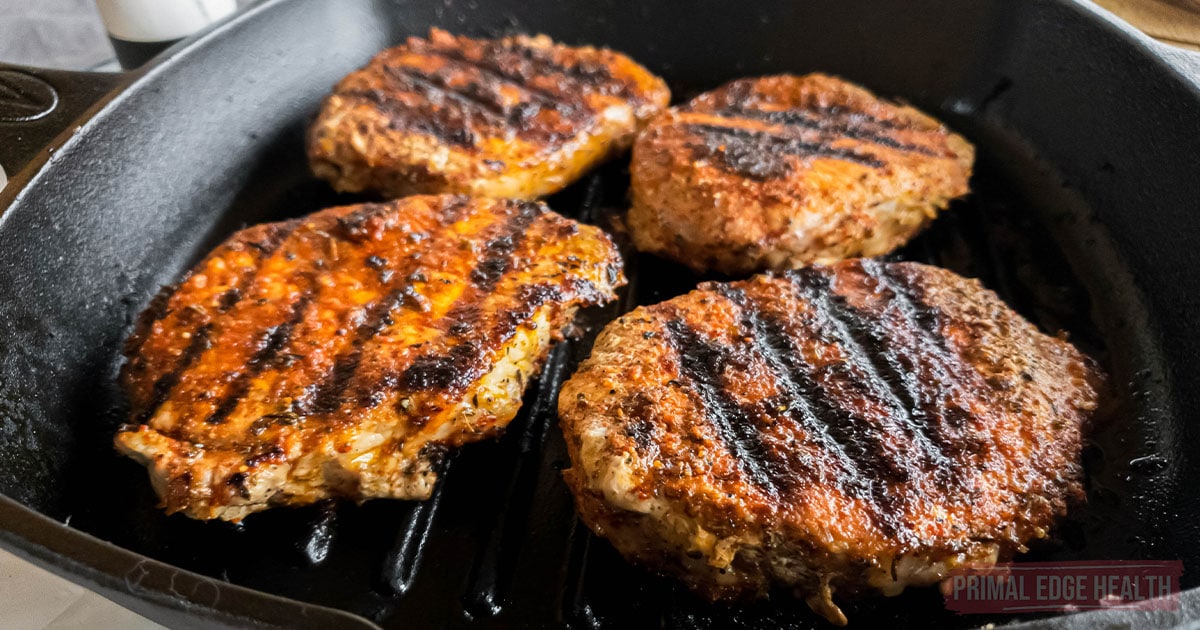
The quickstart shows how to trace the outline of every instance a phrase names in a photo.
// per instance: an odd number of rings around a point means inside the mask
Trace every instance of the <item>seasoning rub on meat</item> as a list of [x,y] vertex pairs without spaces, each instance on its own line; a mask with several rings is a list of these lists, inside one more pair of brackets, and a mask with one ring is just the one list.
[[405,44],[381,52],[366,66],[343,79],[326,100],[310,132],[308,151],[313,171],[341,191],[377,191],[389,196],[449,192],[498,197],[535,198],[560,190],[611,154],[628,148],[639,128],[667,105],[670,96],[664,82],[627,57],[611,50],[560,45],[543,36],[516,36],[497,39],[473,39],[433,29],[428,38],[409,38]]
[[631,164],[632,202],[627,224],[638,249],[671,258],[698,270],[741,274],[886,253],[908,241],[954,198],[967,194],[975,151],[967,141],[916,109],[881,100],[863,88],[824,74],[740,79],[698,97],[653,121],[635,142]]
[[166,288],[143,314],[128,344],[121,379],[131,402],[133,420],[116,434],[116,448],[146,465],[165,509],[198,518],[236,520],[272,506],[307,504],[329,497],[422,499],[428,497],[437,477],[437,462],[446,450],[497,434],[515,416],[525,389],[578,307],[609,301],[623,278],[618,252],[603,231],[566,219],[537,202],[491,200],[445,195],[333,208],[300,219],[257,226],[236,233],[196,266],[178,285]]
[[766,595],[772,587],[792,588],[829,621],[846,623],[833,598],[869,592],[897,594],[907,586],[937,583],[956,565],[991,563],[1025,550],[1029,541],[1044,538],[1072,501],[1082,498],[1081,442],[1103,383],[1093,363],[1064,340],[1041,333],[980,284],[939,268],[916,264],[854,260],[729,283],[705,283],[691,293],[628,313],[601,332],[592,354],[560,391],[559,412],[572,464],[565,474],[583,520],[632,561],[675,576],[711,599]]

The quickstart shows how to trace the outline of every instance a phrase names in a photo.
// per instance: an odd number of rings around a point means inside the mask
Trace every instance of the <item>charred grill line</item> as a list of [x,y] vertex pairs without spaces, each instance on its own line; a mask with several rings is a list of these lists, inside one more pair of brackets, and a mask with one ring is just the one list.
[[456,389],[464,387],[475,380],[475,375],[479,370],[473,369],[473,364],[479,361],[485,349],[470,341],[463,341],[449,349],[445,354],[423,355],[416,358],[400,377],[400,384],[406,391],[415,392],[419,391]]
[[[487,368],[483,358],[497,347],[507,342],[521,324],[529,320],[539,308],[550,301],[562,298],[562,291],[558,287],[547,285],[520,286],[515,302],[486,333],[485,341],[466,339],[453,346],[444,354],[431,354],[418,357],[401,376],[399,382],[408,391],[448,390],[457,395],[481,376]],[[467,309],[466,320],[459,319],[457,323],[471,322],[466,330],[474,330],[480,313],[478,308]],[[455,322],[456,317],[448,316],[446,320]]]
[[[506,221],[500,235],[489,240],[485,246],[483,257],[469,274],[474,294],[461,297],[458,303],[450,309],[441,322],[463,332],[448,331],[448,336],[460,338],[477,327],[477,323],[482,314],[476,295],[490,293],[511,268],[514,261],[514,254],[523,242],[534,220],[545,213],[544,205],[534,202],[516,202],[518,211]],[[416,358],[400,377],[399,382],[407,391],[438,390],[464,387],[475,380],[480,369],[480,353],[485,349],[470,341],[461,341],[443,354],[427,354]],[[504,343],[516,328],[516,320],[533,314],[512,312],[507,319],[513,323],[510,330],[496,330],[488,337],[490,345]],[[520,299],[520,306],[528,307],[530,300]]]
[[908,480],[908,471],[890,458],[884,455],[884,446],[877,429],[851,411],[839,408],[828,400],[828,393],[822,390],[816,370],[800,358],[801,354],[795,346],[783,323],[773,316],[764,312],[760,314],[765,343],[782,358],[786,376],[803,400],[808,402],[815,417],[823,423],[832,438],[849,459],[854,462],[862,483],[870,485],[878,505],[887,506],[892,502],[886,496],[884,487],[873,481],[882,480],[902,482]]
[[166,400],[177,383],[182,373],[196,361],[202,353],[211,346],[210,334],[213,326],[211,321],[203,324],[192,332],[191,341],[172,370],[158,379],[153,385],[151,402],[141,414],[136,419],[138,423],[145,424],[158,410]]
[[535,202],[522,202],[517,202],[518,210],[516,215],[510,218],[502,235],[489,241],[485,246],[484,258],[470,274],[470,278],[477,289],[482,293],[490,292],[504,275],[510,270],[513,262],[513,254],[524,239],[526,232],[534,220],[544,212],[544,206]]
[[436,94],[442,97],[451,99],[466,107],[491,119],[495,122],[503,123],[506,119],[508,112],[496,103],[481,99],[478,94],[469,93],[459,88],[453,87],[442,77],[435,75],[428,75],[410,67],[385,66],[385,70],[392,76],[424,93],[428,97]]
[[892,130],[909,130],[913,128],[913,122],[905,120],[891,120],[877,117],[866,112],[850,110],[838,105],[831,106],[817,105],[817,106],[805,108],[819,116],[833,119],[838,118],[861,118],[873,125]]
[[917,298],[921,290],[902,276],[896,274],[890,269],[872,260],[862,260],[861,266],[868,276],[874,280],[879,288],[885,289],[893,295],[892,303],[896,305],[909,327],[920,336],[922,342],[918,347],[932,350],[937,356],[937,361],[930,364],[944,369],[938,372],[939,377],[948,378],[947,385],[952,386],[956,384],[975,384],[977,374],[962,363],[962,358],[948,347],[946,338],[940,333],[938,321],[940,317],[938,310]]
[[[860,119],[869,124],[891,130],[909,130],[913,128],[913,122],[906,120],[881,118],[865,111],[849,109],[844,105],[824,105],[817,103],[809,102],[800,106],[803,110],[823,119],[835,120]],[[741,81],[729,87],[728,95],[721,106],[723,108],[739,108],[742,103],[757,102],[762,98],[756,89],[754,81]],[[687,110],[696,111],[690,107],[684,106]]]
[[853,496],[869,497],[872,517],[877,526],[889,535],[896,533],[895,523],[888,515],[896,506],[897,497],[887,491],[886,481],[905,482],[909,477],[908,470],[884,454],[884,444],[876,428],[849,409],[839,408],[828,399],[829,390],[822,389],[815,369],[802,359],[784,323],[773,315],[759,309],[755,300],[746,300],[748,317],[752,318],[754,336],[759,350],[777,361],[782,370],[775,373],[782,377],[789,393],[791,406],[800,406],[804,413],[812,415],[808,423],[822,427],[826,435],[825,448],[841,461],[852,464],[838,480],[844,491]]
[[[175,284],[164,285],[152,298],[141,318],[143,327],[163,319],[170,313],[169,304],[170,300],[175,294],[183,283],[191,276],[190,272],[184,279]],[[127,354],[135,353],[140,347],[140,343],[130,347],[126,350]],[[139,341],[143,343],[147,335],[140,335]]]
[[366,225],[372,219],[384,215],[393,207],[389,204],[385,203],[365,203],[362,207],[347,215],[337,218],[336,223],[337,229],[335,233],[340,238],[351,241],[356,241],[365,236]]
[[848,360],[865,378],[864,383],[875,395],[887,400],[893,418],[906,432],[911,440],[918,444],[931,469],[942,475],[949,471],[953,465],[944,452],[944,440],[930,435],[931,420],[922,402],[918,375],[892,347],[887,329],[868,314],[853,307],[833,291],[829,277],[817,269],[806,269],[789,274],[791,283],[801,294],[801,298],[813,306],[820,321],[833,331]]
[[821,132],[825,141],[832,141],[842,136],[899,150],[937,157],[938,153],[926,146],[903,142],[887,135],[879,129],[873,130],[870,126],[876,126],[877,120],[865,114],[855,114],[826,118],[817,118],[808,110],[781,110],[769,111],[745,108],[734,105],[730,105],[713,112],[717,115],[731,119],[744,118],[785,126]]
[[208,424],[222,424],[233,411],[248,391],[252,379],[273,363],[282,349],[288,346],[295,327],[302,320],[306,310],[313,300],[311,288],[307,293],[295,302],[288,320],[264,332],[258,348],[247,362],[244,370],[240,373],[223,400],[206,420]]
[[403,103],[392,98],[382,90],[374,89],[358,89],[341,92],[340,97],[360,100],[372,105],[380,114],[388,120],[388,127],[392,129],[409,129],[415,132],[429,135],[455,145],[465,147],[473,147],[476,140],[475,136],[469,127],[471,121],[463,119],[463,114],[443,108],[443,113],[435,122],[423,120],[420,115],[414,116],[413,110]]
[[[301,410],[306,413],[330,413],[342,406],[344,395],[358,370],[365,347],[392,324],[391,314],[409,299],[409,277],[414,270],[411,265],[396,275],[398,282],[391,284],[392,290],[385,298],[367,306],[364,321],[355,332],[349,352],[338,355],[331,370],[318,380],[317,393]],[[407,386],[415,384],[408,377],[409,372],[425,373],[435,367],[443,367],[435,376],[443,380],[453,378],[445,375],[462,373],[475,357],[474,347],[469,344],[462,344],[437,366],[426,365],[433,361],[422,355],[415,359],[400,378],[400,383]],[[502,235],[490,242],[505,239],[513,247],[511,235],[522,233],[533,219],[523,217],[531,213],[525,206],[534,204],[523,203],[521,212],[504,223]],[[443,216],[449,220],[456,220],[469,199],[466,195],[451,198],[443,209]],[[472,306],[472,300],[461,298],[448,314],[449,319],[464,311],[472,313],[474,318],[480,317],[478,305]],[[357,397],[370,408],[383,401],[375,392],[361,391]],[[488,261],[485,257],[484,262],[478,263],[472,275]],[[488,247],[489,256],[500,256]],[[503,253],[505,257],[512,256],[510,250]]]
[[778,131],[764,130],[755,130],[704,123],[684,123],[685,132],[699,137],[702,142],[687,145],[695,159],[706,159],[719,158],[721,167],[733,173],[753,179],[764,180],[786,176],[791,172],[792,166],[784,157],[788,155],[800,158],[813,157],[824,157],[843,160],[874,168],[882,167],[885,163],[869,155],[863,155],[854,150],[835,148],[827,142],[810,142]]
[[366,306],[364,320],[355,330],[350,352],[339,355],[330,371],[318,381],[316,392],[309,405],[302,405],[302,411],[306,413],[330,413],[337,410],[343,403],[343,394],[351,382],[357,370],[362,357],[364,346],[391,324],[391,314],[408,299],[404,287],[391,290],[383,299]]
[[[175,367],[158,379],[153,386],[151,402],[137,418],[138,423],[144,423],[155,414],[168,397],[184,371],[190,367],[211,345],[212,321],[206,321],[191,331],[192,338]],[[238,276],[238,282],[230,291],[237,291],[235,299],[228,299],[228,292],[220,298],[218,308],[220,313],[228,312],[240,301],[244,292],[239,287],[250,286],[263,266],[292,234],[300,224],[300,220],[293,220],[273,227],[266,242],[253,244],[254,248],[260,252],[255,265]],[[125,354],[130,357],[136,356],[149,335],[143,334],[137,345],[126,349]],[[172,295],[184,282],[180,282],[173,288]],[[164,309],[171,296],[162,300]],[[167,315],[166,311],[157,320]]]
[[786,402],[786,412],[791,419],[804,427],[806,434],[819,442],[824,450],[839,460],[848,476],[837,476],[838,483],[845,483],[851,479],[859,490],[867,489],[862,483],[862,475],[857,472],[858,464],[837,439],[829,421],[820,416],[813,404],[820,397],[810,379],[796,378],[795,352],[790,344],[784,345],[786,333],[778,329],[778,323],[769,329],[762,313],[743,291],[725,284],[719,284],[714,287],[719,294],[739,308],[740,314],[740,325],[754,345],[754,351],[769,367],[777,388],[785,395],[784,401],[770,401],[775,403]]
[[[574,84],[569,92],[580,92],[586,90],[606,91],[613,77],[608,68],[602,64],[593,65],[584,60],[579,60],[575,65],[565,65],[554,59],[553,51],[524,45],[518,42],[501,43],[497,41],[490,46],[491,57],[497,57],[496,50],[515,55],[535,66],[529,70],[530,76],[546,75],[552,73],[559,75]],[[615,82],[622,97],[632,99],[631,90],[624,82]]]
[[528,83],[528,78],[505,70],[498,65],[485,59],[476,60],[470,59],[457,50],[449,49],[432,49],[419,52],[421,54],[431,56],[474,69],[483,77],[518,88],[533,99],[540,101],[544,104],[556,107],[565,106],[569,108],[573,106],[568,97],[537,87]]
[[[937,390],[954,393],[952,399],[959,399],[965,386],[979,396],[986,396],[989,390],[984,383],[980,383],[974,370],[964,365],[960,356],[946,347],[946,340],[937,328],[938,315],[935,309],[913,298],[919,290],[902,277],[894,275],[888,268],[872,260],[864,260],[861,264],[862,269],[881,289],[885,289],[893,295],[892,304],[896,305],[904,320],[905,326],[920,338],[906,351],[916,359],[925,358],[931,375],[939,381]],[[927,414],[929,427],[935,432],[931,437],[945,453],[979,448],[980,441],[969,432],[963,432],[959,435],[947,435],[948,423],[962,422],[965,412],[958,409],[956,403],[951,407],[931,394],[929,403],[936,406],[933,414]],[[936,356],[927,357],[930,352]]]
[[786,470],[774,456],[770,448],[763,443],[756,427],[737,402],[730,395],[723,381],[723,371],[731,359],[728,352],[719,345],[708,343],[681,319],[677,318],[665,322],[670,345],[676,355],[682,377],[690,383],[689,393],[696,397],[709,424],[713,427],[740,469],[753,484],[771,496],[778,496],[788,485],[785,478]]
[[797,157],[828,157],[845,160],[876,168],[884,166],[883,162],[870,155],[863,155],[854,150],[835,148],[827,142],[807,142],[777,131],[767,130],[755,130],[704,123],[686,123],[686,128],[709,141],[713,140],[745,144],[755,142]]

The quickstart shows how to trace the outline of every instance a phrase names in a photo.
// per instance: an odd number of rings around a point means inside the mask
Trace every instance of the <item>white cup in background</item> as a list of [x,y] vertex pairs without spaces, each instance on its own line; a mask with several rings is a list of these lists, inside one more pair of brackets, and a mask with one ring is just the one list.
[[235,12],[237,8],[236,0],[96,0],[99,12],[112,41],[121,65],[126,68],[136,67],[169,45]]

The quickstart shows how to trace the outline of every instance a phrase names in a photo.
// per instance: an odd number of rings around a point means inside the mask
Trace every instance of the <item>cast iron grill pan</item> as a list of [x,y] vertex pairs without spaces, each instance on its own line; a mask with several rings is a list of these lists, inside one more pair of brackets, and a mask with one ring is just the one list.
[[[355,612],[386,627],[443,626],[479,622],[496,625],[565,623],[575,627],[823,627],[802,601],[780,592],[768,603],[710,606],[671,581],[627,565],[605,541],[592,535],[577,519],[560,471],[569,464],[555,414],[558,388],[588,353],[597,330],[622,312],[690,291],[702,279],[683,267],[636,252],[620,238],[630,280],[618,303],[584,313],[584,337],[556,346],[542,375],[528,390],[521,413],[499,441],[466,446],[445,463],[445,473],[432,498],[425,502],[375,501],[362,505],[328,503],[309,508],[273,510],[252,516],[239,525],[162,516],[141,467],[108,453],[108,433],[100,432],[80,472],[71,525],[181,567],[257,589]],[[978,278],[1045,331],[1069,330],[1072,342],[1107,364],[1105,343],[1092,319],[1090,299],[1029,204],[1014,197],[984,151],[970,198],[956,203],[931,228],[888,259],[927,262]],[[1094,445],[1087,450],[1089,503],[1060,526],[1057,539],[1038,547],[1028,559],[1138,558],[1147,546],[1135,538],[1120,539],[1129,493],[1108,464],[1127,455]],[[547,201],[567,216],[618,232],[628,190],[627,158],[623,156]],[[852,623],[868,627],[878,622],[971,626],[1007,618],[961,617],[945,611],[937,590],[913,589],[898,598],[867,598],[845,606]],[[310,180],[299,163],[291,174],[292,185],[280,187],[277,173],[269,186],[282,194],[249,196],[269,204],[267,220],[282,219],[361,198],[333,195],[322,182]],[[110,428],[126,417],[116,385],[108,382]],[[299,151],[298,136],[281,143],[279,151]],[[128,498],[107,491],[115,475]],[[1114,427],[1104,424],[1097,441],[1103,442]]]
[[[1063,2],[778,3],[750,1],[702,21],[689,20],[696,10],[643,3],[466,3],[271,1],[255,16],[189,50],[191,66],[166,69],[120,105],[138,125],[119,126],[112,115],[60,159],[74,168],[37,184],[5,218],[0,287],[14,297],[0,306],[0,435],[7,449],[0,463],[0,490],[62,523],[145,556],[222,581],[354,613],[385,627],[522,626],[736,628],[828,627],[801,602],[782,592],[767,603],[709,605],[670,580],[629,565],[578,521],[560,471],[568,464],[555,413],[557,389],[587,354],[598,328],[624,311],[686,292],[705,277],[623,246],[630,283],[618,303],[584,314],[584,337],[558,346],[503,438],[466,447],[450,458],[434,496],[426,502],[378,501],[270,510],[236,525],[162,515],[142,467],[113,453],[112,432],[129,417],[115,380],[121,340],[158,285],[174,280],[210,248],[244,225],[293,217],[362,198],[337,195],[308,174],[302,150],[307,118],[333,82],[379,49],[435,25],[477,36],[508,31],[545,32],[563,41],[607,44],[629,53],[671,81],[676,103],[737,76],[825,70],[865,84],[883,95],[904,95],[978,144],[980,156],[971,194],[890,259],[923,261],[977,278],[1046,332],[1067,331],[1073,343],[1099,360],[1113,378],[1114,398],[1085,453],[1088,499],[1024,560],[1184,559],[1184,588],[1200,586],[1196,551],[1186,537],[1190,466],[1183,453],[1190,430],[1171,411],[1191,394],[1170,390],[1168,378],[1191,378],[1177,359],[1174,377],[1164,365],[1192,340],[1160,347],[1150,322],[1180,328],[1188,302],[1148,314],[1147,300],[1134,286],[1161,288],[1169,280],[1135,271],[1168,267],[1191,225],[1161,229],[1096,201],[1136,198],[1156,174],[1177,185],[1156,188],[1158,213],[1170,213],[1200,196],[1185,164],[1144,152],[1127,155],[1052,141],[1069,127],[1031,116],[1041,106],[1082,120],[1107,114],[1069,107],[1081,94],[1058,94],[1053,104],[1029,99],[1029,84],[1042,99],[1055,85],[1045,49],[1059,50],[1054,34],[1035,36],[1037,24],[1077,24],[1079,34],[1102,32]],[[1005,615],[960,617],[946,611],[936,588],[841,603],[854,626],[966,627],[1024,619]],[[627,203],[628,177],[623,156],[547,201],[564,215],[616,231]],[[1083,131],[1087,141],[1120,143],[1153,135],[1142,109],[1112,113],[1126,126]],[[1082,156],[1065,171],[1042,160],[1046,152]],[[1157,135],[1156,151],[1190,146],[1172,135]],[[1158,230],[1154,244],[1130,247],[1141,228]],[[1185,102],[1184,97],[1163,87],[1157,103]],[[799,42],[791,25],[821,22]],[[1099,35],[1077,44],[1096,60]],[[1101,70],[1131,85],[1115,61]],[[109,154],[120,147],[144,148],[148,155]],[[1086,68],[1078,59],[1061,58],[1063,68]],[[954,14],[953,28],[928,18]],[[191,90],[214,95],[202,108]],[[1020,133],[1006,122],[1025,121]]]

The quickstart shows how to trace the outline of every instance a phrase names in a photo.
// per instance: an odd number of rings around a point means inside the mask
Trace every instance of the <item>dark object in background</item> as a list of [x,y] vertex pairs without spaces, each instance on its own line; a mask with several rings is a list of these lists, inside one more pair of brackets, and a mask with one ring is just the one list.
[[233,13],[237,8],[236,0],[95,0],[121,67],[127,69],[139,67],[160,52],[186,37]]
[[[586,339],[554,352],[541,381],[504,439],[453,461],[439,492],[425,503],[379,501],[325,512],[318,508],[257,515],[240,529],[159,515],[141,469],[113,454],[108,441],[124,416],[114,382],[115,361],[131,320],[157,288],[238,227],[345,201],[309,175],[302,150],[305,124],[335,81],[385,47],[437,25],[478,37],[517,30],[618,48],[673,82],[683,98],[738,76],[824,70],[913,101],[977,143],[980,155],[974,195],[951,210],[898,256],[936,262],[995,287],[1020,313],[1048,330],[1069,329],[1073,343],[1101,359],[1119,387],[1111,421],[1086,453],[1089,504],[1064,523],[1059,546],[1037,550],[1035,559],[1155,558],[1183,560],[1184,613],[1158,613],[1159,624],[1196,614],[1199,592],[1200,459],[1188,456],[1200,443],[1200,427],[1188,410],[1200,408],[1200,338],[1194,334],[1200,287],[1192,259],[1200,234],[1194,139],[1200,136],[1200,89],[1132,34],[1072,0],[743,1],[680,8],[679,3],[526,1],[268,0],[146,71],[122,78],[127,88],[82,120],[57,116],[73,104],[31,123],[0,125],[0,163],[15,164],[12,147],[53,146],[34,151],[0,198],[0,411],[0,544],[168,625],[394,626],[820,627],[803,602],[781,596],[764,605],[707,606],[675,585],[633,568],[579,525],[559,469],[565,462],[561,437],[551,426],[557,384],[587,350]],[[1016,619],[1003,616],[958,616],[945,610],[936,588],[863,602],[846,611],[861,626],[974,626]],[[624,209],[627,177],[619,161],[549,200],[552,208],[599,223]],[[687,291],[697,280],[680,267],[633,255],[627,307]],[[1112,612],[1038,620],[1053,626],[1150,625],[1150,613]]]
[[170,46],[182,40],[182,38],[160,41],[147,42],[127,41],[119,38],[109,33],[109,39],[113,46],[118,62],[123,69],[131,69],[139,67]]

